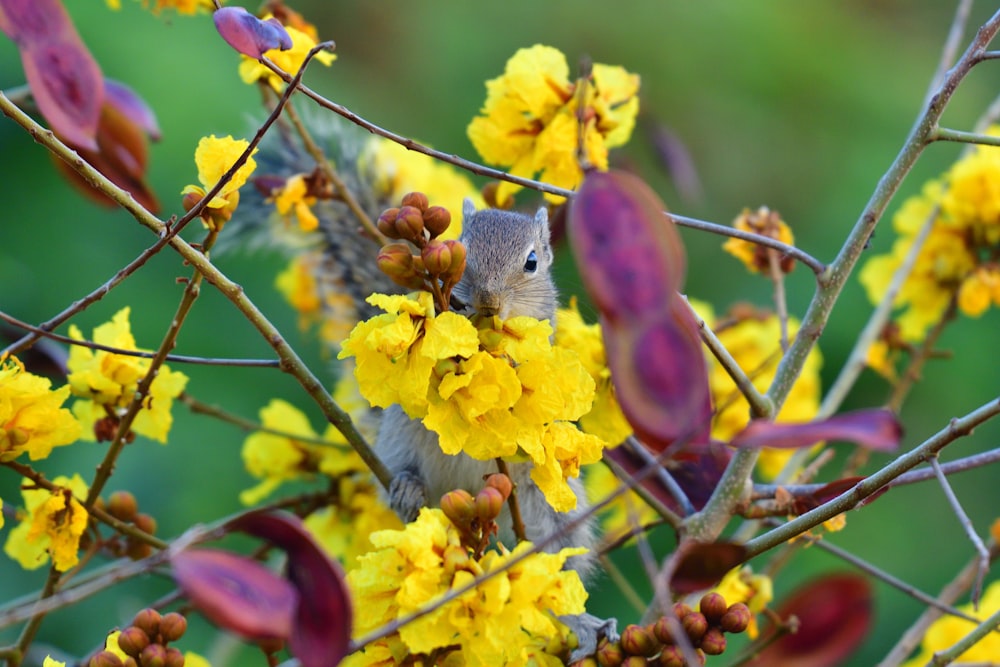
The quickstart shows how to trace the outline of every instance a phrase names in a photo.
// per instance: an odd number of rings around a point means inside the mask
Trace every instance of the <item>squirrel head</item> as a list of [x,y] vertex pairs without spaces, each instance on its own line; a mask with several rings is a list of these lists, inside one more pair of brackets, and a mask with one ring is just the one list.
[[556,291],[551,276],[552,254],[547,212],[542,206],[533,217],[522,213],[493,209],[476,210],[471,200],[466,199],[463,205],[463,229],[460,240],[465,245],[467,254],[465,273],[455,289],[455,297],[482,316],[498,316],[502,319],[523,315],[553,321],[556,304]]

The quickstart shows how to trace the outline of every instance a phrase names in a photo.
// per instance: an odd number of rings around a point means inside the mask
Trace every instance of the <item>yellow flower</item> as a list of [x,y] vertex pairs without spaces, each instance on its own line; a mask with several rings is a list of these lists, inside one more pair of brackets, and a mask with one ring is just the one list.
[[[546,182],[569,189],[575,188],[582,179],[582,171],[577,159],[582,117],[584,134],[582,144],[588,161],[597,169],[608,169],[608,149],[626,143],[630,137],[638,110],[639,77],[619,67],[595,64],[585,92],[581,113],[578,84],[569,80],[569,68],[563,54],[555,48],[540,45],[518,50],[508,61],[503,75],[486,83],[487,97],[480,115],[472,120],[467,130],[470,140],[486,162],[508,168],[511,174],[533,178],[537,173]],[[503,181],[497,190],[496,201],[503,202],[521,187]],[[551,201],[562,198],[546,195]]]
[[[330,445],[322,445],[264,431],[256,432],[246,438],[241,452],[247,472],[262,481],[256,486],[240,493],[240,501],[246,505],[255,504],[269,495],[284,482],[311,476],[320,473],[335,476],[348,472],[365,470],[364,465],[360,458],[347,444],[339,432],[331,427],[323,437]],[[264,427],[309,440],[320,439],[305,415],[287,402],[276,398],[260,411],[260,419]]]
[[[398,633],[348,659],[347,665],[387,664],[390,657],[398,660],[408,655],[430,654],[437,649],[454,646],[464,664],[472,666],[528,664],[527,657],[540,652],[538,645],[565,638],[567,630],[554,616],[583,613],[587,594],[576,572],[562,570],[567,558],[586,550],[565,548],[557,554],[538,553],[528,557],[505,572],[499,573],[455,600],[402,627]],[[423,509],[417,519],[400,531],[379,531],[370,537],[376,549],[360,558],[358,566],[347,575],[357,612],[354,631],[359,635],[432,604],[437,597],[473,581],[477,576],[496,570],[531,547],[530,543],[522,543],[511,553],[488,552],[478,561],[461,544],[459,533],[440,510]]]
[[[70,350],[68,365],[69,372],[68,381],[73,395],[79,397],[72,407],[73,413],[84,427],[82,439],[94,440],[94,424],[108,416],[109,411],[120,416],[133,399],[139,382],[149,372],[150,359],[115,354],[101,350],[96,351],[77,345]],[[172,424],[171,410],[173,399],[183,391],[188,380],[187,376],[162,364],[138,415],[132,423],[132,432],[165,443]],[[93,333],[93,340],[100,344],[124,350],[138,350],[130,329],[129,318],[130,309],[126,307],[116,313],[110,322],[98,326]],[[76,325],[70,325],[69,336],[76,340],[84,340]]]
[[66,662],[58,661],[52,658],[47,654],[43,662],[43,667],[66,667]]
[[[917,257],[913,270],[905,280],[893,306],[904,310],[898,319],[901,338],[909,342],[922,341],[928,330],[939,322],[952,304],[969,316],[978,317],[992,304],[1000,305],[1000,275],[994,262],[1000,247],[1000,164],[1000,148],[981,145],[956,162],[940,181],[930,181],[920,194],[907,200],[894,217],[893,224],[899,236],[888,254],[873,256],[861,270],[859,277],[873,304],[881,301],[895,271],[900,267],[911,248],[918,231],[930,217],[936,207],[940,207],[928,236]],[[1000,136],[1000,127],[991,127],[988,134]]]
[[54,479],[53,484],[58,488],[52,492],[39,488],[21,489],[26,511],[21,517],[21,523],[10,532],[4,548],[5,552],[25,569],[35,569],[45,564],[50,556],[57,571],[65,571],[75,566],[78,562],[79,541],[88,524],[89,516],[78,499],[86,497],[88,487],[78,473],[72,479],[61,476]]
[[619,444],[632,434],[632,428],[625,418],[617,401],[606,359],[600,324],[585,324],[573,297],[567,309],[559,309],[556,319],[558,323],[555,334],[556,345],[574,351],[595,383],[595,393],[591,410],[578,419],[581,430],[595,435],[613,447]]
[[322,254],[317,251],[303,254],[296,255],[285,269],[276,278],[275,285],[288,302],[299,314],[299,326],[303,331],[313,323],[320,320],[322,304],[318,291],[316,276],[316,262],[322,260]]
[[[731,354],[758,390],[765,391],[773,380],[781,356],[780,339],[780,326],[777,316],[773,313],[741,312],[737,310],[731,316],[731,322],[721,325],[699,304],[692,302],[707,324],[714,329],[721,343]],[[709,355],[709,383],[716,412],[713,420],[712,437],[727,442],[749,422],[749,405],[728,373],[713,356]],[[801,373],[789,393],[775,421],[782,422],[808,422],[818,413],[821,390],[819,373],[822,361],[818,348],[814,348],[807,358]],[[774,479],[795,450],[764,448],[758,461],[758,469],[764,479]],[[788,338],[793,339],[799,328],[799,322],[792,317],[788,323]]]
[[300,228],[304,232],[309,232],[318,228],[320,222],[310,208],[317,201],[316,197],[309,194],[305,174],[295,174],[286,180],[284,187],[274,194],[274,201],[277,211],[287,219],[290,213],[294,212]]
[[[771,255],[777,254],[776,260],[779,270],[787,273],[795,266],[790,258],[782,258],[780,252],[752,242],[730,237],[723,245],[723,249],[744,263],[751,272],[768,274],[771,270]],[[762,206],[756,211],[752,212],[747,208],[734,220],[733,227],[741,231],[759,234],[772,238],[788,245],[794,245],[794,237],[789,226],[783,221],[778,213]]]
[[367,177],[377,191],[383,193],[386,201],[398,202],[405,194],[416,191],[424,193],[432,205],[441,205],[452,213],[452,224],[439,239],[457,239],[461,232],[461,219],[462,203],[465,198],[471,198],[477,210],[486,206],[479,191],[465,173],[448,164],[441,162],[421,153],[409,150],[397,143],[380,137],[373,137],[369,142],[360,160],[359,171]]
[[[935,653],[951,647],[975,628],[975,623],[953,616],[946,615],[933,622],[923,637],[919,653],[901,667],[921,667],[932,662]],[[955,664],[993,664],[1000,653],[1000,636],[996,633],[989,633],[971,648],[956,658]],[[985,590],[978,609],[974,609],[971,603],[959,607],[959,610],[975,618],[983,620],[1000,610],[1000,581],[994,581]]]
[[752,615],[747,631],[748,637],[752,640],[757,638],[759,632],[757,617],[766,607],[773,598],[773,587],[771,578],[765,575],[755,575],[749,566],[742,566],[730,570],[712,591],[721,594],[729,605],[741,602],[747,605]]
[[124,662],[129,657],[121,648],[118,641],[121,634],[120,630],[114,630],[107,635],[105,643],[104,650],[112,653]]
[[192,651],[186,651],[184,654],[184,667],[211,667],[211,663],[204,657]]
[[[174,9],[178,14],[185,15],[193,15],[201,11],[210,11],[214,9],[214,5],[212,0],[155,0],[152,4],[152,13],[157,14],[164,9]],[[113,10],[119,10],[121,7],[121,0],[107,0],[108,7]],[[143,0],[142,4],[144,8],[150,8],[151,1],[147,0]]]
[[[214,135],[201,138],[195,152],[195,161],[201,186],[189,185],[182,190],[182,194],[194,196],[192,201],[200,200],[215,186],[249,146],[249,141],[234,139],[230,136],[219,138]],[[217,225],[228,219],[239,203],[239,190],[245,183],[256,167],[256,163],[251,155],[217,194],[205,207],[217,215]]]
[[[302,66],[309,51],[317,44],[316,40],[304,32],[287,24],[285,28],[292,42],[292,47],[286,50],[272,49],[263,55],[285,72],[295,75]],[[264,81],[276,91],[281,92],[284,82],[280,77],[258,61],[247,56],[242,56],[238,74],[245,83],[252,84],[258,81]],[[328,67],[336,58],[336,54],[323,50],[316,54],[313,60]],[[262,20],[266,20],[272,16],[265,15]]]
[[70,411],[61,406],[69,395],[71,387],[65,386],[53,391],[48,379],[28,373],[16,358],[0,363],[0,461],[11,461],[26,451],[31,461],[47,458],[53,447],[70,444],[80,437],[81,427]]

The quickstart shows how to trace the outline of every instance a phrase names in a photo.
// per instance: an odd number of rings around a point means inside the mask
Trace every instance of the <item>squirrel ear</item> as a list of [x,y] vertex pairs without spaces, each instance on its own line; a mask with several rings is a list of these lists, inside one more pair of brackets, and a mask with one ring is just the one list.
[[463,219],[467,223],[476,211],[475,205],[471,198],[467,197],[463,201],[462,209]]
[[534,219],[534,223],[545,231],[544,235],[547,239],[549,235],[548,218],[548,212],[547,207],[543,206],[537,210]]

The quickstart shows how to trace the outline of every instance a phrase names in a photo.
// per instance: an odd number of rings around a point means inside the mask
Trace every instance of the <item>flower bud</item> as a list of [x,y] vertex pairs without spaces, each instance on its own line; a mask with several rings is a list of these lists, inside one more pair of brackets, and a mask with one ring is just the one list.
[[422,245],[424,241],[424,223],[421,211],[415,207],[411,206],[404,206],[399,209],[394,225],[397,238],[409,241],[417,245]]
[[150,644],[140,653],[139,663],[144,667],[166,667],[166,648],[159,644]]
[[142,651],[150,642],[150,638],[148,634],[137,626],[130,626],[120,633],[117,640],[120,649],[129,656],[138,657]]
[[378,218],[376,225],[379,231],[388,238],[398,239],[395,227],[395,221],[399,212],[399,208],[390,208],[383,211]]
[[597,662],[603,667],[619,667],[622,663],[625,657],[622,648],[618,642],[611,642],[603,641],[598,647],[596,654]]
[[513,490],[513,483],[507,475],[502,473],[495,473],[488,476],[485,480],[485,486],[497,489],[502,495],[505,502],[509,497]]
[[432,206],[423,211],[424,227],[429,231],[431,238],[435,238],[446,231],[450,225],[451,221],[451,214],[447,209],[441,206]]
[[570,667],[599,667],[597,660],[593,657],[588,656],[577,661],[572,663]]
[[421,289],[424,283],[423,277],[418,273],[413,264],[413,257],[409,247],[404,243],[394,243],[383,246],[376,259],[379,269],[397,284],[410,289]]
[[685,633],[694,645],[698,645],[707,631],[709,626],[706,618],[702,613],[696,612],[691,612],[680,621]]
[[623,651],[633,656],[651,656],[658,652],[659,648],[659,643],[648,629],[640,625],[630,624],[622,632],[620,641]]
[[401,203],[405,207],[413,207],[418,209],[422,212],[427,210],[429,202],[427,196],[421,192],[410,192],[402,197]]
[[699,609],[709,623],[713,625],[717,624],[728,609],[728,605],[722,595],[718,593],[713,592],[705,595],[700,599]]
[[684,656],[679,647],[675,645],[670,645],[663,648],[655,664],[661,667],[685,667]]
[[646,667],[647,661],[645,657],[633,655],[626,658],[621,662],[622,667]]
[[476,504],[471,494],[463,489],[457,489],[445,494],[442,498],[440,504],[441,509],[449,520],[455,525],[460,528],[470,526],[476,515]]
[[197,192],[189,192],[182,197],[182,205],[185,211],[189,211],[193,208],[203,199],[204,195]]
[[167,647],[165,653],[165,667],[184,667],[185,663],[184,654],[178,649],[174,647]]
[[497,518],[502,511],[505,500],[500,491],[492,487],[485,487],[475,496],[475,502],[476,514],[481,521],[491,521]]
[[428,273],[432,276],[440,276],[448,272],[452,261],[450,247],[444,242],[437,240],[431,240],[425,245],[421,251],[421,257]]
[[125,555],[132,560],[140,560],[149,556],[154,552],[152,546],[147,543],[129,539],[127,543],[127,547],[125,550]]
[[678,619],[683,619],[683,617],[692,612],[691,607],[686,604],[681,602],[675,603],[673,608],[674,614]]
[[733,633],[740,633],[746,630],[750,622],[752,615],[746,604],[742,603],[736,603],[731,605],[721,619],[719,625],[723,631]]
[[185,616],[174,612],[163,615],[160,624],[160,634],[165,642],[175,641],[181,638],[185,632],[187,627],[187,622]]
[[150,535],[156,534],[157,526],[157,521],[150,514],[140,513],[134,517],[133,522],[135,526],[144,532]]
[[450,357],[437,361],[434,367],[434,374],[439,378],[443,378],[450,373],[453,374],[457,374],[460,368],[459,363],[453,358]]
[[670,618],[667,616],[661,616],[653,625],[653,633],[657,640],[664,644],[672,644],[675,642],[673,634],[670,627]]
[[450,251],[451,255],[451,260],[446,279],[453,284],[457,284],[464,272],[466,265],[466,249],[463,243],[456,240],[445,240],[444,243]]
[[710,627],[702,639],[700,647],[705,654],[712,655],[720,655],[725,651],[727,642],[722,630],[717,627]]
[[120,657],[113,652],[105,650],[98,653],[91,658],[87,664],[90,667],[123,667],[123,663]]
[[107,509],[108,513],[124,522],[130,522],[135,518],[138,512],[138,507],[137,502],[133,494],[127,491],[115,491],[109,497],[107,503]]
[[131,624],[146,634],[148,638],[153,638],[158,635],[161,616],[155,609],[150,608],[146,608],[139,611],[133,619]]

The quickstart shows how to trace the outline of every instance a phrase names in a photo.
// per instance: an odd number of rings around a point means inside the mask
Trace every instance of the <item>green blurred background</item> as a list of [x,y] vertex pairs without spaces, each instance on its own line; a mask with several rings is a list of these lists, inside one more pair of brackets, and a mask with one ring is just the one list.
[[[485,99],[484,80],[497,76],[516,49],[541,42],[559,47],[573,64],[582,55],[641,74],[643,123],[669,129],[688,149],[700,179],[701,194],[682,193],[661,164],[641,128],[613,159],[643,174],[676,212],[727,224],[744,207],[771,206],[793,226],[798,245],[823,260],[830,260],[907,135],[938,59],[954,7],[938,0],[861,2],[550,2],[458,3],[436,0],[419,3],[302,0],[293,4],[338,44],[339,58],[331,68],[312,67],[307,84],[379,125],[474,159],[464,128]],[[197,179],[192,154],[199,138],[210,133],[249,136],[251,114],[260,115],[258,92],[236,77],[238,57],[219,40],[208,17],[153,16],[131,1],[118,13],[95,1],[65,3],[106,74],[132,85],[157,111],[165,139],[153,148],[150,181],[164,203],[165,215],[181,213],[179,190]],[[30,322],[43,321],[103,282],[154,240],[127,215],[93,206],[57,177],[46,153],[6,118],[0,122],[0,309]],[[237,493],[252,483],[239,461],[240,431],[175,407],[177,422],[166,447],[140,439],[126,451],[108,490],[127,488],[159,519],[159,534],[168,537],[238,509]],[[827,538],[917,586],[933,593],[974,554],[937,485],[929,483],[895,490],[862,511],[849,514],[847,530]],[[977,321],[961,320],[947,331],[941,345],[956,352],[953,360],[930,363],[903,412],[906,449],[997,394],[996,341],[1000,317],[994,309]],[[132,327],[141,346],[153,346],[168,326],[182,288],[174,280],[191,272],[168,250],[76,320],[86,334],[126,304],[132,306]],[[131,582],[46,621],[39,639],[78,654],[92,649],[104,632],[171,587],[163,580]],[[294,381],[274,371],[185,367],[192,395],[250,417],[271,398],[281,396],[308,410],[317,429],[321,420]],[[721,238],[684,230],[690,263],[687,292],[724,310],[735,301],[769,305],[769,282],[747,277],[739,262],[720,251]],[[206,288],[181,336],[177,353],[206,356],[270,358],[269,348],[226,300]],[[264,254],[220,256],[217,263],[267,312],[320,374],[328,373],[313,337],[297,332],[295,316],[271,286],[283,259]],[[877,583],[875,626],[851,664],[874,664],[922,609],[922,604]],[[821,340],[826,385],[834,378],[871,308],[855,280],[845,291]],[[967,130],[1000,90],[998,65],[986,62],[966,80],[945,116],[946,125]],[[986,533],[1000,499],[992,469],[954,477],[954,484],[980,535]],[[778,596],[819,573],[849,567],[813,548],[800,553],[776,582]],[[956,159],[960,146],[938,144],[928,149],[889,210]],[[49,476],[93,469],[103,451],[96,445],[83,444],[58,451],[40,467]],[[41,587],[45,569],[27,573],[0,556],[0,602]],[[945,459],[996,446],[1000,427],[990,423],[946,451]],[[0,89],[24,83],[16,50],[9,41],[0,38]],[[800,268],[788,280],[790,311],[801,316],[812,293],[811,273]],[[591,612],[635,619],[608,582],[591,602]],[[866,373],[848,405],[878,405],[888,393],[884,382]],[[19,479],[0,469],[0,499],[17,505]],[[206,652],[211,630],[197,627],[183,647]],[[873,240],[874,252],[886,251],[893,237],[886,224]],[[566,295],[581,291],[572,271],[565,267],[561,288]],[[973,25],[983,22],[994,8],[977,7]],[[642,579],[634,555],[621,560]],[[671,539],[660,535],[655,544],[663,556]],[[0,630],[0,645],[17,636]],[[869,471],[888,460],[876,455]]]

